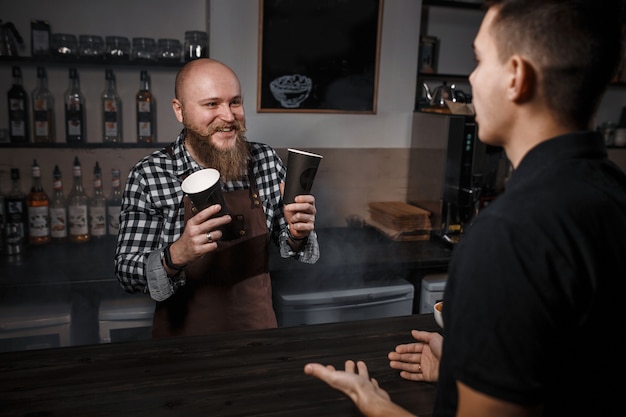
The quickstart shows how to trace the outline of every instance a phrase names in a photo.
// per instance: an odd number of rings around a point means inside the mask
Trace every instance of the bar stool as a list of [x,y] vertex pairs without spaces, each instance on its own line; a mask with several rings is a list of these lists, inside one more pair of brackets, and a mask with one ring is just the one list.
[[49,348],[70,346],[71,308],[71,303],[52,303],[48,304],[25,304],[0,307],[0,352]]
[[152,323],[156,303],[149,296],[143,295],[128,295],[127,297],[121,298],[111,298],[101,300],[99,310],[99,325],[100,343],[105,343],[143,339],[147,339],[151,338]]

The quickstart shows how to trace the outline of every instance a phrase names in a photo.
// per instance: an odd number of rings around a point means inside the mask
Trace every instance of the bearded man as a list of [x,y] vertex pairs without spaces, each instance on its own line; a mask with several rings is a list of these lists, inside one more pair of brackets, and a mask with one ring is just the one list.
[[[148,293],[156,302],[152,333],[156,337],[206,334],[226,331],[272,328],[277,326],[272,300],[269,270],[269,242],[279,245],[281,257],[293,257],[302,262],[315,263],[319,257],[319,246],[314,228],[316,211],[315,198],[311,195],[298,195],[293,203],[284,206],[282,198],[286,169],[278,154],[268,145],[247,140],[242,94],[239,79],[232,69],[218,61],[204,58],[191,61],[180,69],[175,81],[175,97],[172,101],[174,113],[184,128],[172,144],[141,159],[130,171],[124,191],[115,259],[115,272],[121,286],[129,293]],[[222,208],[218,203],[194,214],[191,209],[191,202],[181,189],[182,181],[192,173],[205,168],[215,168],[221,173],[221,186],[229,215],[216,216]]]

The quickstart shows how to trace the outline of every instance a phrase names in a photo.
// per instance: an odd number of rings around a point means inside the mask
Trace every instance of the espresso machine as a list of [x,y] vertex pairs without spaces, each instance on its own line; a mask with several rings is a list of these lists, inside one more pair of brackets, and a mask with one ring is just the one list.
[[479,211],[487,205],[502,191],[510,169],[502,148],[486,145],[478,139],[476,122],[473,115],[459,115],[435,113],[415,112],[414,116],[409,166],[409,174],[407,194],[407,202],[431,211],[432,237],[437,237],[450,244],[455,244],[460,240],[466,227]]

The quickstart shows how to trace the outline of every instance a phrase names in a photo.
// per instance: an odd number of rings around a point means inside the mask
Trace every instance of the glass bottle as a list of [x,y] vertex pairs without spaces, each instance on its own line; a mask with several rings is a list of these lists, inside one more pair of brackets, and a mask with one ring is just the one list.
[[102,93],[101,97],[102,107],[103,133],[103,142],[122,142],[122,101],[116,89],[116,79],[112,69],[105,69],[105,88]]
[[54,97],[48,88],[48,80],[46,71],[44,67],[37,66],[37,85],[31,94],[33,111],[33,138],[35,143],[42,143],[55,142],[55,114]]
[[122,199],[121,186],[120,173],[120,169],[112,169],[111,193],[107,201],[108,236],[117,236],[119,231],[120,223],[120,218]]
[[71,143],[86,143],[86,118],[85,99],[80,87],[80,81],[76,68],[69,68],[69,86],[64,95],[66,132],[66,142]]
[[20,172],[18,168],[11,168],[11,180],[12,184],[11,189],[4,199],[5,203],[6,231],[7,235],[6,240],[6,248],[5,252],[8,254],[15,254],[20,253],[27,236],[27,219],[26,196],[21,189]]
[[49,209],[50,201],[48,196],[45,192],[41,182],[41,169],[35,159],[32,166],[32,185],[30,191],[27,196],[26,201],[29,225],[28,226],[29,243],[37,245],[47,243],[51,241],[50,230],[50,214]]
[[88,242],[90,239],[88,224],[88,197],[84,190],[82,178],[82,172],[80,163],[77,157],[75,157],[73,168],[73,184],[67,200],[68,214],[68,232],[70,241],[75,242]]
[[106,199],[103,193],[102,186],[102,180],[101,169],[97,161],[93,171],[93,189],[94,193],[92,197],[89,201],[89,229],[91,237],[96,238],[100,238],[106,235]]
[[150,78],[146,70],[142,70],[140,73],[140,88],[136,95],[136,109],[137,131],[137,142],[142,143],[149,143],[156,142],[156,102],[150,90]]
[[57,164],[55,167],[53,173],[53,187],[54,191],[50,203],[50,220],[51,238],[55,241],[63,241],[67,240],[68,233],[67,224],[67,210],[66,201],[63,190],[62,174]]
[[27,143],[30,139],[28,110],[29,106],[28,96],[23,86],[21,67],[13,66],[12,69],[13,83],[7,94],[8,103],[9,129],[9,135],[11,143]]

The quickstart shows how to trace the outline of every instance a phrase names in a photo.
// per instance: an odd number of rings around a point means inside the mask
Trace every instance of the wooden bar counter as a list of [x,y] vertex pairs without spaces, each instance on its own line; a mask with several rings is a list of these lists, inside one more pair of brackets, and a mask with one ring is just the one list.
[[412,341],[410,329],[439,330],[431,313],[400,317],[282,328],[260,331],[234,332],[203,336],[127,342],[14,352],[0,354],[0,416],[151,416],[203,417],[238,416],[294,417],[321,416],[356,416],[360,415],[351,401],[341,393],[303,372],[304,365],[309,362],[318,362],[343,368],[344,360],[365,360],[371,372],[395,402],[422,417],[430,416],[435,396],[435,384],[405,381],[388,364],[387,353],[398,344]]

